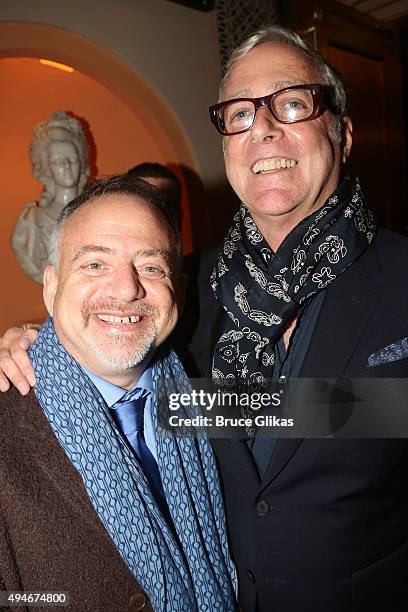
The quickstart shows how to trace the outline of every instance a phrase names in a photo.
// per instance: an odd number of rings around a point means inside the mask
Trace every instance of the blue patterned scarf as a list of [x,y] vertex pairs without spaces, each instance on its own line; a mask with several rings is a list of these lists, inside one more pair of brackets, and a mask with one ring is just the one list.
[[[185,438],[162,434],[156,438],[158,460],[163,486],[178,538],[178,544],[151,495],[147,481],[138,463],[119,433],[102,398],[76,361],[66,352],[56,336],[52,319],[48,319],[30,352],[37,378],[35,393],[61,446],[81,476],[91,502],[129,569],[149,596],[155,612],[231,612],[235,610],[236,573],[228,552],[224,512],[215,461],[210,444],[204,436]],[[176,355],[171,351],[153,364],[153,379],[155,391],[153,418],[155,429],[159,431],[157,418],[158,404],[166,394],[166,380],[172,388],[178,380],[182,386],[189,385],[186,375]]]

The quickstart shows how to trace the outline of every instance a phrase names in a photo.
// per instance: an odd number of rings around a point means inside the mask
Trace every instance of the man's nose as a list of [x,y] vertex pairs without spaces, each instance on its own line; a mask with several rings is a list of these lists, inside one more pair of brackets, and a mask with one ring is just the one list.
[[267,141],[280,138],[284,135],[284,129],[283,124],[277,121],[270,110],[268,106],[262,106],[257,112],[251,130],[251,137],[254,141],[259,142]]
[[110,288],[111,297],[124,302],[129,302],[146,297],[146,293],[142,280],[139,276],[137,270],[132,266],[123,266],[114,272],[111,278]]

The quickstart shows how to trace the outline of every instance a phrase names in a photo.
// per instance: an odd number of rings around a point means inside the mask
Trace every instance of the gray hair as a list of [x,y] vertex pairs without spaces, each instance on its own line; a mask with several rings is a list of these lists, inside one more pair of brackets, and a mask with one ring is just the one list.
[[171,237],[171,243],[174,259],[174,271],[178,272],[181,266],[182,250],[182,242],[177,222],[160,191],[142,179],[132,178],[125,174],[101,178],[90,183],[80,194],[64,207],[51,233],[49,244],[49,264],[58,270],[59,264],[61,239],[66,225],[76,211],[88,203],[110,195],[124,195],[143,200],[159,213],[168,229]]
[[278,43],[285,44],[303,54],[312,65],[322,80],[322,84],[328,86],[331,96],[331,100],[333,107],[333,124],[331,128],[331,137],[337,142],[341,142],[342,134],[342,118],[346,115],[347,109],[347,98],[345,88],[342,79],[338,73],[326,60],[295,32],[286,28],[275,25],[271,25],[259,29],[241,43],[231,54],[226,65],[225,73],[220,85],[219,97],[219,101],[223,101],[225,87],[233,67],[240,59],[256,47],[264,43]]

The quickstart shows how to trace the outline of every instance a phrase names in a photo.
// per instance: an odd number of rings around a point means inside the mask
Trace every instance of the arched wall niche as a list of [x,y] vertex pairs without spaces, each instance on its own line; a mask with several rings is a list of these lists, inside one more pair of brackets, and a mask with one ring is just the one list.
[[[143,161],[157,161],[171,165],[185,185],[182,166],[195,170],[197,165],[184,133],[172,111],[153,89],[133,70],[104,49],[77,35],[58,28],[38,24],[0,23],[0,59],[9,58],[39,58],[43,57],[72,66],[80,73],[91,78],[116,96],[123,109],[127,108],[148,131],[149,135],[156,144],[160,154],[156,160],[147,154],[148,159],[129,159],[127,167]],[[40,320],[46,315],[42,302],[42,288],[26,277],[16,262],[9,243],[9,235],[20,210],[8,209],[10,200],[4,196],[2,207],[6,213],[1,238],[3,280],[8,288],[7,294],[3,297],[0,309],[0,333],[8,326],[20,321]],[[183,235],[186,251],[191,250],[192,245],[190,216],[188,197],[185,195],[183,203],[184,214]],[[112,169],[106,166],[97,168],[104,173],[125,170],[120,166]],[[23,150],[20,155],[27,156],[29,151]],[[21,207],[27,202],[21,201],[16,205]],[[31,196],[31,202],[35,197],[35,191]],[[72,110],[66,108],[51,110]],[[47,114],[39,119],[47,119]]]
[[120,98],[141,118],[145,118],[154,133],[155,137],[159,138],[164,152],[169,159],[174,159],[187,166],[197,170],[197,164],[180,126],[170,110],[148,84],[130,67],[99,46],[73,33],[57,28],[40,24],[0,23],[0,56],[7,57],[45,57],[72,66],[103,84]]

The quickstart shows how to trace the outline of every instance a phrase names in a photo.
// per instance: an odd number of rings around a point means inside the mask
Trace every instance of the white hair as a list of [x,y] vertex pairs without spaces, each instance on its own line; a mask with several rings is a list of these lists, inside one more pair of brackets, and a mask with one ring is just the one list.
[[312,65],[322,80],[322,83],[329,88],[333,107],[333,122],[330,135],[334,141],[341,142],[342,136],[342,118],[345,116],[347,108],[347,98],[345,88],[341,78],[334,68],[315,50],[295,32],[280,26],[275,25],[271,25],[260,29],[255,32],[241,43],[231,54],[226,65],[225,73],[220,85],[219,97],[219,101],[223,101],[224,95],[225,87],[233,67],[240,59],[256,47],[265,43],[278,43],[285,44],[303,54]]

